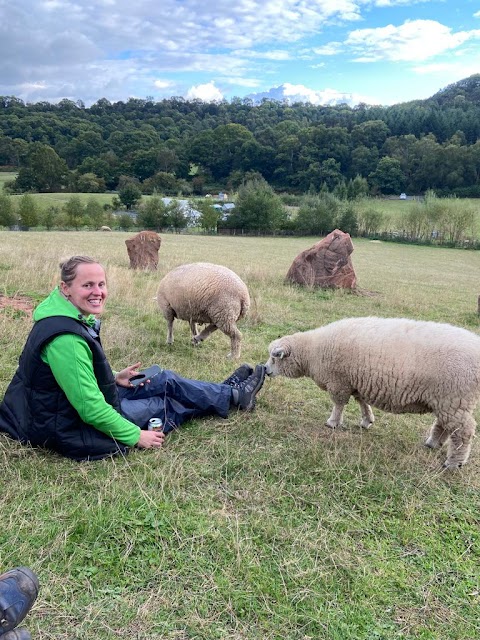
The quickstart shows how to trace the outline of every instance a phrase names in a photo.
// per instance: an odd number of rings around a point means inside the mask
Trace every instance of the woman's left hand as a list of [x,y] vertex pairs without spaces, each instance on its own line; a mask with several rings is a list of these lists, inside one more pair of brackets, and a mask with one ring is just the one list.
[[115,380],[118,385],[123,387],[130,388],[133,386],[130,381],[132,377],[139,373],[139,368],[141,365],[141,361],[135,364],[127,367],[116,374]]

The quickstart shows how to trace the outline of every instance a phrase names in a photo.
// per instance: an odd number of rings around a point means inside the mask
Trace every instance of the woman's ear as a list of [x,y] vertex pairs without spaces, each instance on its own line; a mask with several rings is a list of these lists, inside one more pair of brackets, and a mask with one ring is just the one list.
[[69,298],[70,297],[68,285],[63,281],[61,281],[60,286],[60,290],[63,295],[67,298]]

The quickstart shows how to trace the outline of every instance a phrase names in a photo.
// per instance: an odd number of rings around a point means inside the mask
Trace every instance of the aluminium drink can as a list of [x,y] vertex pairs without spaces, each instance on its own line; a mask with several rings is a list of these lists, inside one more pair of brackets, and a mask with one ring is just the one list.
[[151,418],[148,423],[148,430],[162,431],[163,427],[163,423],[161,419],[159,418]]

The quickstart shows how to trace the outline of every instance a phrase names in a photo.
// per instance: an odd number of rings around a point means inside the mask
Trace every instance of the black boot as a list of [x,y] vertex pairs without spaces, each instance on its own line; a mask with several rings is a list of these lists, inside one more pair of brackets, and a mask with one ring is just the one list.
[[27,640],[30,636],[27,630],[17,630],[17,636],[9,634],[25,617],[32,606],[38,594],[39,584],[37,576],[28,567],[19,567],[0,575],[0,638],[3,640]]
[[233,372],[234,373],[222,382],[222,383],[230,386],[235,387],[246,380],[253,372],[253,368],[248,364],[244,363]]
[[245,380],[235,387],[232,387],[232,405],[244,411],[250,411],[254,409],[255,405],[255,398],[258,392],[262,388],[265,378],[266,370],[264,365],[260,364],[255,367],[254,372]]

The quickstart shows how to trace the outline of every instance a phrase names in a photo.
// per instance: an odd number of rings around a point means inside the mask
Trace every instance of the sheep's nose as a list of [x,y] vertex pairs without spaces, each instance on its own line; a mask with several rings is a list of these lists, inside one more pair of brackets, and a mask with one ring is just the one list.
[[265,371],[266,375],[271,376],[273,372],[272,368],[271,367],[268,362],[264,364],[265,368]]

